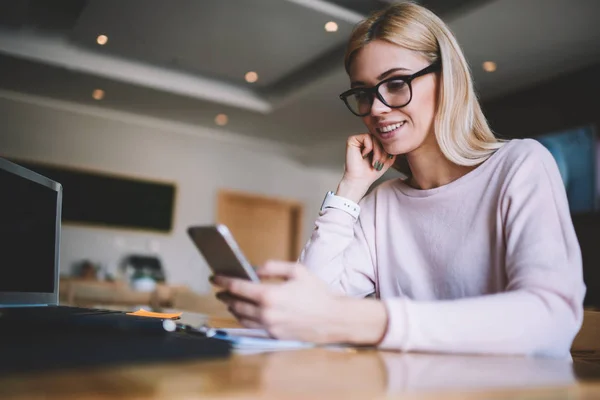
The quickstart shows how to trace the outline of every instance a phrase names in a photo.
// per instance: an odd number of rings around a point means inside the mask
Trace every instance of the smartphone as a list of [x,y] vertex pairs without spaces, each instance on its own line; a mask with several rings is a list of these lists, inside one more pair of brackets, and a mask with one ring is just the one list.
[[260,280],[254,269],[245,257],[226,225],[219,224],[207,226],[194,226],[188,228],[188,233],[193,242],[207,262],[209,267],[215,275],[220,275],[250,280],[258,283]]

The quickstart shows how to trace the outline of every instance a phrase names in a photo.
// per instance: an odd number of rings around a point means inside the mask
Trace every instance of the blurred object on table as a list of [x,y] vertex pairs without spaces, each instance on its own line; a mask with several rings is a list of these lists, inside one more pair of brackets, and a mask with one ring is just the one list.
[[162,263],[158,257],[150,255],[143,255],[131,254],[124,258],[121,264],[121,269],[126,279],[131,282],[135,279],[139,279],[140,277],[149,278],[158,283],[164,283],[166,279]]

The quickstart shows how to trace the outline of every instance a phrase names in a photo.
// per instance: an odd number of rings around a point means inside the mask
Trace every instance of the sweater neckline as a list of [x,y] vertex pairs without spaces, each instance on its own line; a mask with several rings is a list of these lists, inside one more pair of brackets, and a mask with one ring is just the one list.
[[513,140],[507,142],[493,153],[489,158],[477,166],[476,168],[455,180],[444,185],[429,189],[417,189],[409,185],[402,179],[397,179],[399,190],[407,196],[414,197],[427,197],[446,192],[454,188],[472,180],[489,168],[494,164],[506,147],[512,144]]

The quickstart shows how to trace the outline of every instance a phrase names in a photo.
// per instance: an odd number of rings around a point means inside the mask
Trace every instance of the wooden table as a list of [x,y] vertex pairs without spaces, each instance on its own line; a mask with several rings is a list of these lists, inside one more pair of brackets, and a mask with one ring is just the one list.
[[[166,399],[284,399],[289,398],[356,399],[390,398],[409,399],[600,399],[600,365],[576,359],[574,363],[552,360],[515,357],[498,357],[401,353],[370,350],[353,350],[311,349],[249,355],[232,354],[229,358],[203,361],[130,366],[115,368],[0,377],[0,399]],[[212,326],[232,326],[232,320],[211,319]]]

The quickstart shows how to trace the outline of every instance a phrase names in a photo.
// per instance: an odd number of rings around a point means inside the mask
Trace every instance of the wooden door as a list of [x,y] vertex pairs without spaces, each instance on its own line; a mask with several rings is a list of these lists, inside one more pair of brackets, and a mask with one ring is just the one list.
[[301,235],[302,205],[298,202],[243,193],[228,191],[221,191],[218,196],[217,222],[226,225],[230,230],[245,255],[252,265],[259,266],[268,260],[276,260],[297,261],[302,246]]

